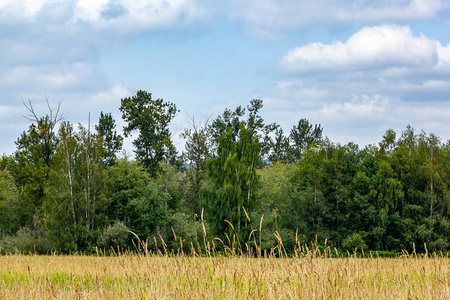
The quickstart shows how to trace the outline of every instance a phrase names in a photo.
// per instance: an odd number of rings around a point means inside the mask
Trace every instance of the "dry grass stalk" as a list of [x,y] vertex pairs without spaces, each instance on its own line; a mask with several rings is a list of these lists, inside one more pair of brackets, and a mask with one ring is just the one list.
[[118,253],[115,257],[95,256],[60,256],[10,255],[0,256],[0,299],[160,299],[305,299],[450,299],[450,269],[449,258],[437,255],[417,256],[405,254],[398,259],[358,258],[354,255],[344,258],[330,258],[326,251],[320,256],[312,250],[295,258],[280,258],[270,257],[266,259],[241,256],[224,257],[219,255],[212,257],[198,257]]

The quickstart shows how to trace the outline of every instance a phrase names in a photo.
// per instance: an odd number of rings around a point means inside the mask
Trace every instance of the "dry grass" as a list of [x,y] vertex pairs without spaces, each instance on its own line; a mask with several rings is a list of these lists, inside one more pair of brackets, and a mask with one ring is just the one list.
[[164,255],[121,255],[112,257],[90,256],[55,256],[13,255],[0,256],[0,299],[450,299],[450,269],[449,258],[436,256],[420,257],[405,256],[397,259],[365,258],[335,258],[317,257],[310,254],[297,258],[267,258],[231,257],[190,257],[182,255],[171,257]]

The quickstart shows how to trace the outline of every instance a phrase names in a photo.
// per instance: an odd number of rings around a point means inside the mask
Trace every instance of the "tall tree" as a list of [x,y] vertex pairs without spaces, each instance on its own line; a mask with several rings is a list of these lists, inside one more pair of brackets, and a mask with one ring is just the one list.
[[183,155],[185,161],[191,165],[185,171],[187,178],[187,183],[185,196],[185,200],[190,209],[199,216],[201,211],[200,202],[200,190],[203,183],[207,176],[207,169],[206,162],[210,157],[209,141],[208,122],[207,120],[204,124],[196,123],[193,117],[190,122],[191,128],[185,130],[180,136],[186,140],[185,148],[186,150]]
[[152,177],[155,177],[159,170],[159,163],[164,160],[166,153],[175,153],[176,150],[171,140],[171,135],[169,129],[169,125],[177,112],[176,105],[170,102],[166,102],[162,99],[153,100],[151,94],[145,91],[139,90],[135,96],[121,99],[121,105],[120,110],[122,113],[122,117],[127,124],[124,128],[124,133],[126,137],[137,131],[139,136],[132,142],[136,149],[135,151],[137,160],[140,161]]
[[356,173],[359,160],[358,152],[359,154],[358,146],[352,143],[343,146],[339,144],[326,143],[324,140],[321,146],[325,160],[322,171],[323,176],[322,187],[323,196],[326,203],[326,208],[323,220],[329,231],[329,239],[335,243],[335,245],[339,245],[348,233],[348,221],[347,217],[348,211],[348,203],[352,196],[351,183]]
[[[17,216],[17,212],[20,211],[19,209],[18,194],[14,183],[14,179],[6,168],[2,168],[0,164],[0,240],[4,235],[13,233],[18,229]],[[8,158],[3,157],[2,160],[6,159]]]
[[261,139],[265,143],[265,138],[271,129],[271,125],[265,125],[263,120],[258,113],[262,106],[262,101],[256,99],[251,101],[247,108],[249,113],[247,119],[242,119],[245,115],[245,110],[239,106],[235,111],[226,110],[222,115],[212,122],[210,129],[213,145],[217,145],[216,152],[208,163],[208,174],[213,188],[206,193],[209,199],[211,217],[211,221],[219,234],[227,232],[232,233],[230,228],[225,221],[231,222],[240,236],[245,237],[249,229],[247,217],[244,213],[243,207],[251,212],[255,204],[256,193],[255,191],[258,184],[258,177],[256,171],[262,162],[262,150]]
[[107,207],[108,198],[106,196],[106,171],[103,167],[103,153],[102,140],[100,136],[91,134],[89,130],[80,125],[77,132],[73,130],[73,125],[67,122],[62,122],[58,135],[60,140],[56,153],[53,158],[53,166],[51,170],[49,183],[47,187],[45,204],[47,232],[49,240],[59,249],[66,251],[86,248],[93,242],[98,231],[107,221],[104,213]]
[[77,170],[76,160],[79,153],[78,144],[74,136],[73,125],[68,122],[64,122],[60,125],[58,136],[60,140],[57,151],[54,158],[54,166],[50,175],[51,183],[47,188],[47,196],[44,204],[46,215],[46,219],[47,235],[49,239],[59,250],[68,251],[76,249],[76,241],[79,235],[77,200],[77,182],[75,178],[75,170]]
[[116,160],[116,153],[122,149],[123,137],[117,133],[115,129],[116,125],[114,119],[110,113],[105,114],[101,112],[98,124],[95,128],[97,132],[103,139],[104,157],[104,161],[106,165],[110,166],[114,164]]
[[326,199],[324,195],[325,189],[323,183],[327,176],[325,169],[328,163],[323,151],[306,151],[304,154],[304,159],[299,162],[293,180],[293,191],[289,196],[290,200],[290,210],[285,212],[287,216],[287,227],[294,230],[298,229],[300,234],[306,237],[308,241],[312,240],[316,235],[322,240],[329,238],[327,229],[325,225],[325,217],[328,212],[328,208],[326,204]]
[[33,101],[29,100],[24,105],[28,112],[24,117],[31,123],[27,131],[22,133],[16,142],[17,149],[14,155],[15,163],[11,164],[10,169],[11,174],[14,178],[19,193],[20,211],[18,215],[20,226],[36,227],[41,217],[39,212],[44,198],[44,191],[48,178],[48,174],[52,161],[52,157],[55,153],[58,141],[55,131],[57,124],[64,118],[60,113],[60,104],[56,108],[52,108],[47,100],[48,113],[43,116],[38,116]]
[[27,134],[24,132],[16,143],[19,154],[24,151],[25,156],[31,159],[35,163],[42,161],[47,166],[49,166],[51,162],[51,156],[54,154],[57,142],[55,129],[57,124],[65,118],[60,112],[60,103],[56,108],[51,107],[49,101],[46,99],[48,111],[45,116],[38,116],[33,101],[29,99],[27,105],[24,101],[24,105],[28,112],[29,113],[24,116],[31,124]]
[[289,142],[289,137],[286,137],[282,128],[278,127],[275,131],[274,137],[271,140],[270,146],[271,150],[269,157],[268,157],[271,162],[275,162],[282,161],[286,162],[292,160],[289,156],[290,153],[289,148],[290,147]]
[[139,236],[143,240],[149,239],[151,234],[156,234],[157,228],[162,226],[167,221],[166,210],[164,206],[165,196],[164,191],[161,187],[156,185],[154,181],[149,178],[149,174],[144,171],[143,166],[124,158],[118,160],[116,164],[107,169],[109,174],[108,183],[109,189],[112,202],[108,210],[108,215],[111,220],[117,220],[124,223],[128,228]]
[[[278,161],[270,164],[258,170],[259,180],[259,184],[257,190],[257,201],[252,214],[253,229],[261,227],[261,245],[263,249],[270,249],[274,247],[279,243],[274,233],[279,232],[286,249],[293,249],[295,243],[297,228],[298,232],[297,239],[301,242],[309,242],[305,235],[307,230],[312,232],[311,228],[306,228],[306,224],[301,217],[297,217],[304,211],[293,205],[292,199],[295,193],[293,181],[299,166],[296,164],[282,162]],[[261,216],[264,216],[262,221]]]
[[[220,142],[221,136],[229,130],[231,134],[231,139],[233,143],[238,143],[241,126],[243,126],[250,131],[250,139],[257,138],[260,145],[260,152],[261,160],[268,158],[271,147],[271,140],[270,135],[279,127],[274,123],[266,124],[259,113],[263,106],[262,100],[258,99],[252,99],[246,109],[239,106],[233,111],[229,109],[225,109],[224,113],[216,118],[209,127],[209,133],[211,137],[211,150],[213,154],[216,151]],[[248,111],[247,117],[245,120],[246,111]]]
[[442,146],[439,138],[433,134],[428,135],[423,131],[418,137],[418,155],[420,158],[420,164],[418,167],[418,172],[423,184],[420,195],[422,206],[422,223],[417,229],[418,237],[425,242],[431,247],[438,250],[445,249],[450,239],[448,233],[450,230],[450,224],[448,224],[448,178],[444,172],[445,166],[449,162]]
[[227,224],[225,220],[233,224],[237,233],[242,237],[248,237],[249,228],[246,216],[244,213],[243,207],[250,211],[254,208],[258,178],[256,171],[257,166],[260,162],[260,145],[257,137],[251,135],[250,131],[242,125],[236,143],[233,143],[233,136],[230,129],[224,134],[221,137],[216,157],[208,162],[208,167],[209,177],[212,183],[212,192],[209,196],[213,224],[218,234],[227,232],[231,234],[234,233]]
[[292,143],[291,150],[293,159],[296,161],[300,160],[304,152],[312,145],[319,142],[322,138],[322,132],[323,130],[320,125],[311,125],[307,119],[301,119],[296,126],[293,127],[290,133],[289,137]]

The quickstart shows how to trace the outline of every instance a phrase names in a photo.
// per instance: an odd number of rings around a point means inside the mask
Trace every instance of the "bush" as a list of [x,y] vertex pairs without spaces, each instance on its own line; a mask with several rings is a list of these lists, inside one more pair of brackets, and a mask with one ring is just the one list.
[[444,251],[448,249],[450,249],[450,244],[447,239],[439,238],[438,239],[434,241],[429,243],[429,251]]
[[8,236],[4,237],[0,244],[0,248],[2,253],[15,253],[17,252],[27,254],[25,253],[46,254],[51,252],[53,248],[51,244],[45,238],[26,228],[21,228],[16,234],[12,236]]
[[[184,213],[174,213],[170,220],[170,228],[168,234],[168,246],[176,252],[182,250],[187,253],[190,253],[193,245],[195,251],[204,251],[203,236],[203,228],[201,222],[194,220],[193,216],[190,216]],[[205,228],[208,232],[208,227],[206,223]],[[173,235],[173,231],[175,233],[176,237]],[[183,245],[181,250],[181,244]]]
[[367,246],[361,235],[357,233],[353,233],[345,238],[342,242],[342,245],[343,249],[348,251],[351,252],[355,250],[355,248],[367,250]]
[[99,237],[98,244],[101,248],[108,249],[112,247],[115,249],[118,247],[121,249],[125,249],[127,246],[129,230],[122,222],[117,221],[112,225],[110,225],[104,229],[102,235]]

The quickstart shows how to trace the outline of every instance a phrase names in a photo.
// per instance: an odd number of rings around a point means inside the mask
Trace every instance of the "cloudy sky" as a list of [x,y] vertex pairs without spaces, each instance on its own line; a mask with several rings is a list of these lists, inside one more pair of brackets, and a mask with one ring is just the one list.
[[93,124],[98,118],[100,111],[112,113],[121,126],[119,107],[121,98],[132,96],[140,89],[151,92],[154,97],[173,102],[181,109],[173,124],[174,132],[187,126],[186,121],[192,116],[199,119],[216,116],[225,109],[247,104],[251,99],[258,98],[265,102],[262,114],[266,121],[280,123],[287,133],[301,117],[322,125],[326,136],[338,143],[356,142],[362,146],[379,142],[387,129],[392,128],[400,134],[408,124],[419,130],[438,135],[445,142],[450,136],[450,1],[439,0],[215,0],[0,0],[0,153],[11,154],[15,149],[14,141],[30,125],[22,115],[27,113],[22,101],[33,100],[40,115],[46,114],[45,99],[55,106],[60,102],[67,121],[86,124],[90,112]]

